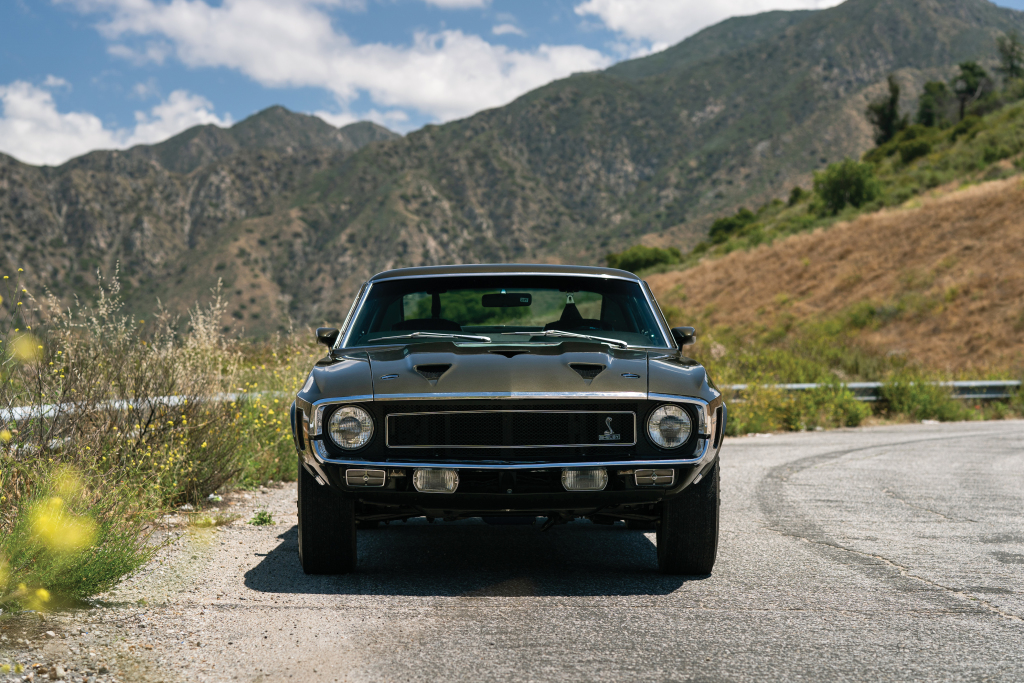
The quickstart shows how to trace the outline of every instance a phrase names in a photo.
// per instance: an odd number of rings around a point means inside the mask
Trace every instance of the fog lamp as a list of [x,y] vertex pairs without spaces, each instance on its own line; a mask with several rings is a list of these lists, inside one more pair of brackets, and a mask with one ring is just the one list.
[[418,492],[441,493],[454,493],[459,485],[458,471],[454,469],[435,469],[419,468],[414,471],[413,478],[414,487]]
[[566,469],[562,471],[562,483],[564,488],[568,491],[602,491],[607,486],[608,480],[607,469],[600,469]]

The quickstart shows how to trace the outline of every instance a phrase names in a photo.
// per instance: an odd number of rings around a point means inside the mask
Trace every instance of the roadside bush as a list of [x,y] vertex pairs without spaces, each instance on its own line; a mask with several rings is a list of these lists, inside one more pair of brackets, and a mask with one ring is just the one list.
[[728,435],[733,436],[755,433],[768,433],[783,430],[789,427],[788,410],[789,399],[787,393],[762,380],[749,383],[740,397],[729,391],[726,395],[726,400],[729,406],[729,418],[726,426]]
[[860,425],[871,413],[870,407],[864,402],[858,401],[850,390],[834,379],[812,390],[797,392],[793,399],[788,428],[795,430],[802,429],[852,427]]
[[218,333],[224,306],[217,296],[209,308],[192,310],[187,335],[176,335],[177,321],[161,315],[147,325],[122,312],[116,280],[100,290],[97,304],[62,309],[55,300],[37,301],[20,285],[10,288],[5,299],[7,314],[0,327],[0,490],[0,602],[31,603],[53,599],[85,597],[110,586],[151,556],[142,528],[159,509],[201,499],[235,478],[242,468],[241,436],[235,420],[243,400],[225,400],[225,394],[238,389],[238,354]]
[[954,421],[968,419],[971,415],[970,411],[953,397],[950,389],[934,382],[915,372],[903,371],[896,374],[883,384],[881,391],[881,398],[889,415],[903,415],[914,421],[928,419],[943,421]]
[[291,432],[289,409],[295,392],[302,384],[310,369],[322,353],[322,347],[317,347],[311,333],[298,338],[293,336],[260,344],[251,344],[244,351],[242,376],[246,399],[238,404],[235,419],[241,439],[240,448],[244,454],[241,472],[236,480],[241,486],[254,487],[269,481],[292,481],[296,476],[294,448]]
[[858,208],[876,198],[880,192],[880,186],[871,164],[857,162],[848,158],[842,162],[829,165],[825,171],[814,173],[814,190],[824,203],[825,207],[834,215],[849,205]]
[[609,267],[633,272],[660,265],[670,265],[679,263],[682,259],[679,249],[672,247],[668,248],[650,247],[643,245],[636,245],[619,254],[614,253],[606,255],[606,261]]
[[737,396],[727,397],[729,401],[729,415],[728,434],[735,435],[781,431],[794,431],[857,426],[872,413],[870,407],[864,403],[856,400],[852,392],[834,379],[813,390],[786,391],[763,380],[748,385],[746,389]]

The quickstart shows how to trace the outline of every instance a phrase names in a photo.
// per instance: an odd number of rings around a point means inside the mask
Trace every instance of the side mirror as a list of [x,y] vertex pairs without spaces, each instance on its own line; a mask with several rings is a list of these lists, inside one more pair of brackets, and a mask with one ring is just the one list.
[[316,330],[316,335],[318,343],[326,345],[329,349],[333,347],[341,333],[337,328],[321,327]]
[[692,327],[678,327],[671,330],[674,338],[680,347],[696,344],[696,330]]

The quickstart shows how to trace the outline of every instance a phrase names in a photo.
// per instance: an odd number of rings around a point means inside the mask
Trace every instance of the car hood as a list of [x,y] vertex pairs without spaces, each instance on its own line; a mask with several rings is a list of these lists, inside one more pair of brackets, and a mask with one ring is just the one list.
[[483,398],[506,398],[585,393],[598,398],[605,394],[625,398],[646,399],[648,389],[647,352],[572,341],[540,346],[479,346],[448,343],[428,343],[369,351],[374,398],[422,397],[478,394]]

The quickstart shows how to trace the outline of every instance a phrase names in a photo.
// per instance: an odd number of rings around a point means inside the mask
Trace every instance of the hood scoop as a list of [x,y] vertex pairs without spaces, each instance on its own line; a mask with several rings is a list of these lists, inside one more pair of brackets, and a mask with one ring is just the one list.
[[436,384],[440,377],[446,373],[452,366],[451,364],[426,364],[415,366],[415,370],[432,384]]
[[520,355],[529,353],[529,351],[521,350],[498,350],[494,351],[490,351],[490,353],[503,356],[507,358],[511,358]]
[[602,372],[606,369],[606,366],[600,364],[580,363],[570,363],[570,368],[580,375],[588,385]]

